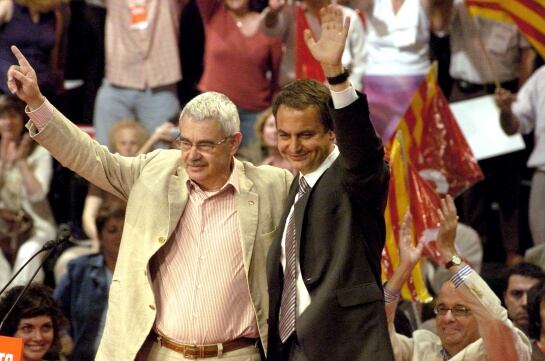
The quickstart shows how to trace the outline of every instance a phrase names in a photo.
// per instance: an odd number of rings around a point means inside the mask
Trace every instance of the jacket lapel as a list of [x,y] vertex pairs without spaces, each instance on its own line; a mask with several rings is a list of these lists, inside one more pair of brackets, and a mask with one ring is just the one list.
[[235,159],[234,162],[239,179],[239,193],[236,194],[235,199],[238,216],[240,231],[242,252],[245,270],[246,274],[249,274],[250,265],[254,244],[258,230],[258,222],[259,198],[257,193],[253,192],[254,183],[246,176],[243,163]]
[[183,168],[179,166],[175,175],[170,176],[168,188],[168,202],[169,206],[168,225],[168,235],[169,239],[175,229],[180,219],[188,199],[188,191],[186,183],[188,179],[187,174]]
[[[305,213],[305,209],[309,199],[310,194],[313,190],[311,189],[301,197],[294,206],[294,220],[296,229],[297,249],[297,257],[299,257],[299,252],[301,248],[301,238],[303,227]],[[299,191],[299,187],[297,187],[297,192]]]
[[268,279],[270,284],[276,284],[281,277],[281,267],[280,263],[281,251],[281,243],[288,216],[291,208],[295,200],[296,195],[298,191],[298,178],[295,178],[291,184],[285,209],[278,227],[278,231],[269,251],[267,266]]

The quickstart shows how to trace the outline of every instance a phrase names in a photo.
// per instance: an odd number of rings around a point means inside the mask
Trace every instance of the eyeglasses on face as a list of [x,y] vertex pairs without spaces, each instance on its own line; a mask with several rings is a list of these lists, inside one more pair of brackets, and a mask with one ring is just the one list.
[[211,152],[218,146],[222,144],[233,136],[228,136],[216,142],[210,141],[200,141],[194,144],[186,138],[179,136],[176,140],[179,147],[182,151],[189,151],[194,147],[200,152],[205,152],[203,153]]
[[434,311],[436,315],[438,315],[445,316],[449,310],[450,312],[451,310],[451,314],[456,317],[462,317],[471,315],[471,310],[468,308],[462,305],[456,305],[450,308],[445,305],[441,304],[435,306]]

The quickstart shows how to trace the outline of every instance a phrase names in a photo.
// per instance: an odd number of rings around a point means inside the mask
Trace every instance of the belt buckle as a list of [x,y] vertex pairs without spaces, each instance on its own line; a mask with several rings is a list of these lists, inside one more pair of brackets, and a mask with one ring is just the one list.
[[195,345],[186,345],[183,350],[183,354],[184,358],[191,359],[198,359],[200,356],[200,352],[201,354],[199,347]]

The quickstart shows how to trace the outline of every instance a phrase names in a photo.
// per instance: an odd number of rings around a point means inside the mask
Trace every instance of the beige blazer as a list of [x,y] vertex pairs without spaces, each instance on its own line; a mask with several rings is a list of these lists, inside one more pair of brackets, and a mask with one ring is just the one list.
[[[176,150],[160,150],[136,157],[124,157],[112,154],[81,131],[52,106],[47,104],[52,111],[51,119],[45,128],[39,133],[32,122],[27,125],[33,138],[50,151],[52,155],[64,165],[98,186],[127,201],[125,224],[118,259],[111,286],[105,329],[96,360],[112,361],[134,360],[153,326],[156,315],[156,307],[148,266],[151,258],[168,240],[180,219],[188,197],[186,182],[188,176],[180,164],[180,152]],[[292,176],[288,171],[267,166],[254,167],[251,163],[235,160],[234,164],[239,174],[240,192],[235,195],[240,227],[244,267],[261,339],[266,351],[268,304],[266,273],[266,255],[283,212]]]

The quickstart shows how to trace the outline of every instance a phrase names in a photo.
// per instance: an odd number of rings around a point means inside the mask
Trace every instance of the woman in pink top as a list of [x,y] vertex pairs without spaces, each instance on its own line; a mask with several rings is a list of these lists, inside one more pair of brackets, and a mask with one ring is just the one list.
[[237,106],[241,120],[241,130],[244,136],[243,144],[247,143],[253,136],[253,127],[258,114],[269,106],[273,95],[277,88],[277,75],[281,59],[282,49],[281,40],[270,38],[258,31],[259,21],[259,14],[252,6],[248,0],[197,0],[204,25],[205,35],[204,72],[198,87],[202,91],[215,91],[226,94]]

